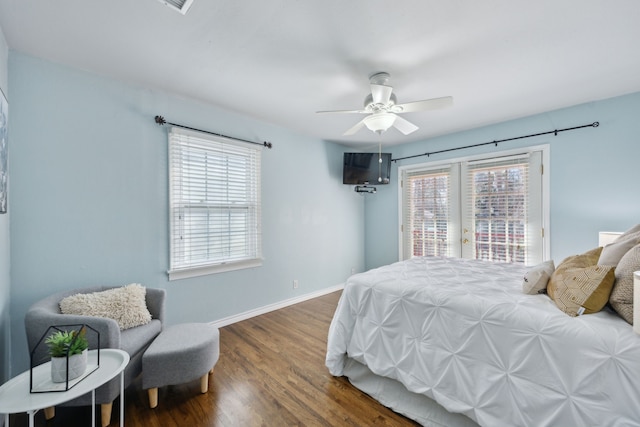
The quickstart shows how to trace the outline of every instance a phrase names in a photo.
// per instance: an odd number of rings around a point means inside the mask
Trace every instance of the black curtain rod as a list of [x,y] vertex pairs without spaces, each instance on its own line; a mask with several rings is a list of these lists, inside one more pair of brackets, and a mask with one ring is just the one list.
[[192,130],[209,134],[226,138],[233,139],[256,145],[260,145],[270,149],[272,148],[272,143],[264,141],[263,143],[260,143],[243,139],[235,138],[236,137],[231,137],[221,134],[199,129],[178,124],[174,123],[168,122],[161,116],[157,115],[155,118],[155,122],[159,125],[169,124],[170,125],[175,126],[186,129]]
[[574,127],[549,131],[533,134],[515,137],[498,140],[459,147],[420,154],[393,159],[391,160],[394,162],[417,157],[426,156],[464,149],[472,148],[481,146],[494,144],[496,147],[498,143],[521,139],[544,135],[551,134],[557,135],[558,133],[568,131],[589,127],[593,127],[594,128],[599,126],[599,122],[592,122],[594,123]]

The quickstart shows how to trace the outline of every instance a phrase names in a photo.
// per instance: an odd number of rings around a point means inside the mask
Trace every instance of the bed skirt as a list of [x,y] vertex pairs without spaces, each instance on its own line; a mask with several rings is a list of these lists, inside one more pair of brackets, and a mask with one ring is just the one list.
[[462,414],[451,413],[429,397],[408,391],[401,383],[393,379],[379,376],[371,372],[368,367],[352,359],[347,358],[344,369],[344,374],[355,387],[372,397],[385,406],[427,427],[480,427],[474,421]]

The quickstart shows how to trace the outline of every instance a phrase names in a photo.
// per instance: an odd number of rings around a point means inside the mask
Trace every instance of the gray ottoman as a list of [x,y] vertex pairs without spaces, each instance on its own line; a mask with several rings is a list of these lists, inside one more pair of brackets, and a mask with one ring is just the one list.
[[166,327],[155,339],[144,353],[142,359],[142,388],[148,390],[150,408],[155,408],[158,403],[158,387],[185,383],[200,378],[201,382],[201,392],[205,394],[208,390],[209,373],[213,373],[213,368],[219,357],[219,332],[217,328],[204,323],[186,323]]

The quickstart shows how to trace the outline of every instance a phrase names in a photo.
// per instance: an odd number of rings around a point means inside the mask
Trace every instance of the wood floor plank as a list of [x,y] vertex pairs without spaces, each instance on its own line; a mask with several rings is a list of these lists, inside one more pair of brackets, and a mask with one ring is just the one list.
[[[201,395],[199,380],[179,385],[159,388],[159,405],[154,409],[149,409],[146,391],[141,389],[141,382],[138,378],[125,392],[125,423],[127,427],[161,427],[196,426],[211,427],[264,426],[412,426],[418,425],[383,406],[355,388],[344,378],[332,377],[325,366],[325,359],[328,329],[340,296],[340,291],[220,328],[220,358],[210,379],[209,392]],[[58,427],[90,426],[91,411],[89,407],[73,408],[60,407],[56,411],[56,417],[47,423],[42,413],[36,414],[36,426]],[[11,426],[28,426],[25,414],[11,416]],[[119,403],[115,402],[111,426],[118,426]]]

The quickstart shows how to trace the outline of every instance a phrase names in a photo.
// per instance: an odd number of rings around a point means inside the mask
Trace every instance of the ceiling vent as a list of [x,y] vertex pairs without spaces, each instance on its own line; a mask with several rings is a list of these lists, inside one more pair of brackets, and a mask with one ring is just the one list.
[[191,6],[193,2],[193,0],[159,0],[160,2],[184,15],[185,15]]

